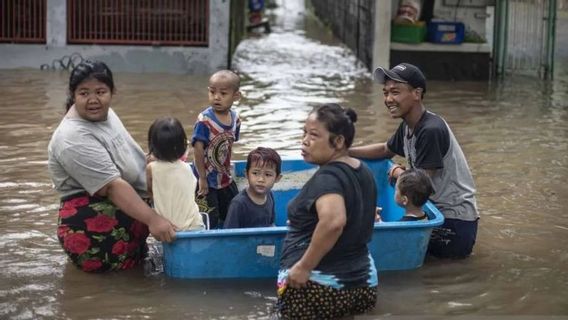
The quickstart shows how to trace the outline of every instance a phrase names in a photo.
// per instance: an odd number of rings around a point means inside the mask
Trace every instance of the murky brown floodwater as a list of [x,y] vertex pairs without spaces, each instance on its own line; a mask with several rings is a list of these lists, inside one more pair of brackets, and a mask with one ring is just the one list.
[[[453,128],[469,160],[478,188],[478,201],[482,217],[475,254],[465,261],[427,261],[424,267],[414,271],[381,273],[379,301],[373,315],[472,315],[477,316],[498,315],[568,316],[568,256],[568,186],[568,66],[565,55],[557,64],[558,74],[554,83],[542,83],[534,79],[515,79],[504,83],[430,82],[426,102],[430,109],[444,116]],[[51,134],[61,118],[68,72],[16,71],[1,70],[0,76],[0,318],[141,319],[266,318],[275,298],[274,281],[188,281],[171,279],[164,276],[145,276],[142,269],[103,275],[91,275],[79,271],[69,264],[56,239],[57,195],[52,191],[46,165],[46,147]],[[277,148],[283,155],[298,156],[302,123],[311,106],[324,102],[337,102],[356,108],[359,114],[356,144],[383,141],[396,129],[398,121],[390,119],[382,105],[379,87],[371,83],[368,73],[315,21],[300,14],[301,9],[287,1],[287,7],[274,11],[276,23],[273,34],[247,40],[240,47],[234,64],[247,76],[243,86],[245,99],[236,107],[243,119],[242,142],[236,146],[236,159],[242,159],[249,150],[261,144]],[[116,74],[118,92],[113,101],[115,109],[137,141],[145,147],[146,130],[154,118],[168,113],[180,118],[190,133],[197,114],[206,103],[206,77],[161,75]]]

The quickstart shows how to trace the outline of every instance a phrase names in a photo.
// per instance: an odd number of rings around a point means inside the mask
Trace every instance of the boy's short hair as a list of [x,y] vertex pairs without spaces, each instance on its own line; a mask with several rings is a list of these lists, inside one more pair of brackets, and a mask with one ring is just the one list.
[[220,70],[216,72],[211,75],[210,80],[210,82],[213,77],[219,77],[227,80],[235,91],[238,91],[240,88],[240,79],[239,75],[234,72],[234,71],[226,69],[227,70]]
[[423,206],[434,192],[431,179],[424,170],[415,168],[404,171],[398,178],[397,183],[401,195],[406,196],[414,206]]
[[250,152],[247,158],[246,171],[248,172],[253,163],[257,163],[261,166],[271,165],[275,167],[276,172],[277,176],[281,174],[281,158],[277,152],[273,148],[258,147]]

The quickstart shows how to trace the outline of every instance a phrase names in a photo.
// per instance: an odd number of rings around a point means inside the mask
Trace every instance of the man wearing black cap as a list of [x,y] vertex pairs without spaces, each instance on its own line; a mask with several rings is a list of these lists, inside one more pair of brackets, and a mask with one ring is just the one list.
[[[445,216],[445,223],[440,227],[434,229],[429,245],[428,252],[435,256],[443,258],[464,258],[470,255],[475,243],[479,216],[476,203],[474,181],[462,150],[448,125],[443,118],[427,110],[424,106],[422,100],[426,90],[426,80],[421,70],[412,64],[402,63],[389,70],[380,67],[375,70],[373,75],[375,80],[384,85],[383,90],[385,104],[392,118],[401,118],[403,122],[387,142],[351,148],[349,155],[362,158],[391,158],[396,155],[405,157],[409,166],[426,170],[432,179],[435,192],[430,198],[436,206]],[[396,165],[389,170],[389,176],[395,180],[404,170],[403,166]]]

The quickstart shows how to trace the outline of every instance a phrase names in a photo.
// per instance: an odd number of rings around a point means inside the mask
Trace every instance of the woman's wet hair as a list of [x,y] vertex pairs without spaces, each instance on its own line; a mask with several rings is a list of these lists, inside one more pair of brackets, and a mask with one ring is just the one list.
[[423,206],[434,192],[431,179],[424,170],[416,168],[406,170],[398,177],[397,182],[400,194],[407,197],[413,205],[419,207]]
[[187,137],[184,129],[181,123],[178,119],[170,117],[164,117],[155,120],[150,127],[148,133],[148,145],[149,153],[153,155],[156,159],[163,161],[173,162],[181,158],[185,154],[187,147]]
[[355,124],[357,120],[357,114],[352,108],[344,108],[338,104],[333,103],[329,103],[316,107],[311,113],[316,113],[317,120],[323,124],[330,133],[330,144],[335,147],[335,138],[340,135],[344,137],[346,150],[352,145],[355,133]]
[[68,97],[66,103],[66,112],[75,103],[74,98],[74,93],[75,91],[81,83],[87,80],[95,79],[107,85],[111,91],[111,93],[115,93],[115,89],[112,72],[104,62],[98,61],[84,60],[75,67],[71,72],[69,82],[69,88]]
[[256,164],[262,167],[267,166],[274,167],[277,177],[281,172],[281,163],[282,161],[279,155],[274,149],[262,147],[258,147],[250,152],[247,158],[246,171],[248,172],[253,164]]

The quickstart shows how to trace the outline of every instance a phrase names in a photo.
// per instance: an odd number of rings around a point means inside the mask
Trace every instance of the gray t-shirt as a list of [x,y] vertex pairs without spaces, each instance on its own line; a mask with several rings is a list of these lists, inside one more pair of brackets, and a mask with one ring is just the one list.
[[389,150],[406,158],[410,168],[438,169],[432,179],[433,186],[435,192],[430,198],[446,218],[450,218],[469,221],[473,221],[479,218],[475,195],[476,191],[474,181],[465,157],[459,144],[453,133],[445,121],[440,117],[432,112],[426,111],[412,133],[403,121],[397,130],[387,143]]
[[85,191],[93,195],[104,186],[115,179],[120,177],[126,181],[142,196],[146,195],[145,156],[143,151],[130,135],[114,111],[109,109],[107,121],[92,122],[79,118],[64,118],[54,132],[48,147],[48,166],[54,187],[63,197]]

